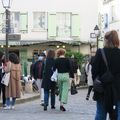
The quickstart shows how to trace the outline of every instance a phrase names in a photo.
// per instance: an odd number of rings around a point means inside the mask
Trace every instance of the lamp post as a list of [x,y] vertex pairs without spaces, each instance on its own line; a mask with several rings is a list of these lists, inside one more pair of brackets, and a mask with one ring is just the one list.
[[97,48],[98,50],[99,38],[100,34],[100,30],[97,24],[94,29],[94,32],[96,36],[97,40]]
[[4,7],[5,9],[5,16],[6,14],[5,21],[6,21],[5,24],[5,28],[6,38],[5,36],[6,40],[5,53],[6,59],[8,59],[8,52],[9,54],[8,47],[8,38],[10,31],[10,11],[9,10],[10,6],[10,2],[12,1],[8,0],[2,0],[3,9]]

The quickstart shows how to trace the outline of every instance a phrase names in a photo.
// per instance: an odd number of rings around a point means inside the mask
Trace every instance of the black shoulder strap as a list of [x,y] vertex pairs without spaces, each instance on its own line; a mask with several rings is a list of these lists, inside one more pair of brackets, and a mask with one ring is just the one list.
[[104,50],[105,49],[101,49],[101,51],[102,57],[107,68],[109,70],[108,64]]

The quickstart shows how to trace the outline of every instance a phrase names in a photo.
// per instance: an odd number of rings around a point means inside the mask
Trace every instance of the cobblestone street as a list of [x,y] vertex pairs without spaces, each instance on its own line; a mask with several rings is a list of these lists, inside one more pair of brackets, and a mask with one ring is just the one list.
[[92,99],[91,97],[89,101],[84,100],[86,99],[85,98],[87,90],[85,89],[81,89],[78,94],[71,96],[73,95],[69,95],[69,100],[67,105],[65,105],[65,106],[67,110],[66,112],[61,112],[59,109],[59,105],[58,98],[57,96],[56,104],[56,108],[55,110],[51,110],[50,106],[49,106],[47,111],[43,111],[43,107],[39,105],[39,100],[37,100],[23,104],[16,105],[16,106],[15,110],[4,110],[0,109],[0,119],[3,120],[94,120],[95,112],[95,103]]

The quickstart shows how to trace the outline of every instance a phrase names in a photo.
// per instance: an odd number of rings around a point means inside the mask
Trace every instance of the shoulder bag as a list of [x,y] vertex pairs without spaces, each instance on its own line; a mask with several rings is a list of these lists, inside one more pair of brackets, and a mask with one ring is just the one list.
[[107,68],[106,72],[100,77],[98,76],[100,75],[97,76],[93,83],[93,90],[99,93],[103,93],[104,91],[104,87],[109,84],[111,84],[114,78],[114,77],[109,69],[107,60],[103,49],[101,49],[101,51],[102,57]]

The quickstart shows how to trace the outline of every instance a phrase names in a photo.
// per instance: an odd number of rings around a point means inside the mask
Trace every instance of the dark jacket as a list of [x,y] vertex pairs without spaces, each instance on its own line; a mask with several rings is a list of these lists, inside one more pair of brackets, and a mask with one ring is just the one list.
[[73,73],[77,73],[78,66],[77,61],[75,58],[71,58],[70,60],[72,69],[73,69]]
[[[114,78],[113,85],[115,89],[115,93],[117,97],[117,101],[118,99],[120,102],[120,62],[119,64],[120,60],[120,49],[116,48],[104,48],[104,50],[107,60],[109,68],[111,72],[114,76]],[[95,78],[99,75],[100,78],[105,72],[106,72],[107,68],[103,60],[102,55],[100,49],[98,49],[95,56],[92,66],[92,74],[93,80],[94,82]],[[103,97],[104,94],[101,94],[94,92],[94,99],[96,100],[103,99],[104,95]]]
[[55,82],[53,82],[51,81],[51,77],[53,73],[53,69],[55,65],[55,60],[52,58],[45,58],[47,59],[43,62],[42,71],[42,75],[43,79],[42,84],[42,88],[46,89],[47,90],[48,90],[55,87]]
[[35,62],[33,66],[33,75],[34,79],[41,79],[42,77],[41,73],[42,75],[42,61],[39,60]]

